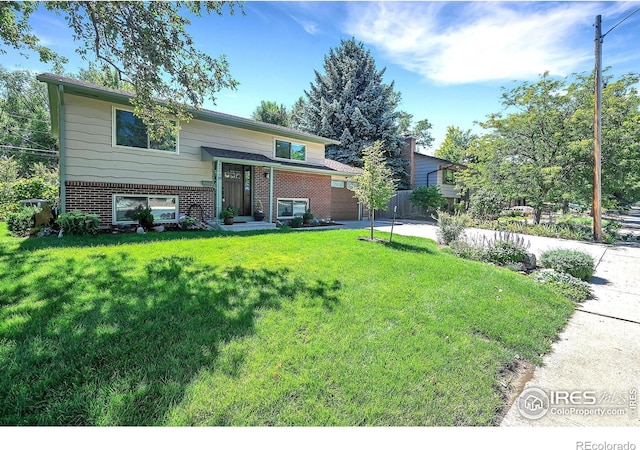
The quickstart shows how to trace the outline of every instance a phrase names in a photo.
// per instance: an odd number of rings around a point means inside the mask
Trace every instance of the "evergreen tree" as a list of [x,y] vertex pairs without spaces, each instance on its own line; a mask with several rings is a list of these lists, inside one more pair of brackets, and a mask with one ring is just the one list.
[[394,83],[386,84],[382,81],[385,69],[378,71],[373,58],[364,45],[353,38],[349,40],[343,40],[338,48],[330,50],[324,61],[324,74],[315,71],[315,83],[311,84],[309,91],[305,91],[306,97],[302,118],[297,125],[302,130],[325,137],[339,140],[342,144],[327,146],[326,157],[357,167],[363,167],[363,149],[371,145],[376,141],[381,141],[385,159],[395,178],[400,181],[397,186],[401,189],[408,188],[408,162],[402,158],[402,150],[405,144],[404,140],[399,132],[396,108],[399,102],[400,95],[394,91]]

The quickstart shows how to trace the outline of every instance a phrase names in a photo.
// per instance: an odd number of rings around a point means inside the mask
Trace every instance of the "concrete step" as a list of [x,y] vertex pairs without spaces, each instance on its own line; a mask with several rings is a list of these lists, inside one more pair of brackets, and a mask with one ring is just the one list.
[[224,231],[240,232],[243,231],[268,230],[276,229],[275,223],[271,223],[264,221],[256,222],[258,221],[249,221],[245,222],[236,222],[232,225],[219,224],[220,229]]

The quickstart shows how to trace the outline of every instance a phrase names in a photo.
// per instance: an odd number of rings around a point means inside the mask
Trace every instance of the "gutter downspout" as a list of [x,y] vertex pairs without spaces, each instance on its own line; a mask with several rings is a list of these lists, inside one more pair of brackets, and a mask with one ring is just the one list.
[[270,204],[269,213],[269,223],[273,223],[273,200],[274,170],[272,165],[269,169],[270,169],[269,176],[269,206]]
[[58,87],[58,118],[59,122],[58,126],[59,136],[59,165],[60,187],[60,213],[66,213],[66,147],[65,124],[66,119],[65,116],[64,89],[63,85],[59,84]]

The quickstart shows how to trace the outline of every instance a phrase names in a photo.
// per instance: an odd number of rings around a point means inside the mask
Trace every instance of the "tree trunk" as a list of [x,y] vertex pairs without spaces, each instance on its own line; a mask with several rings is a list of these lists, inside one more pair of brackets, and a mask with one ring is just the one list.
[[369,211],[370,229],[370,239],[373,240],[374,238],[374,211],[370,209]]

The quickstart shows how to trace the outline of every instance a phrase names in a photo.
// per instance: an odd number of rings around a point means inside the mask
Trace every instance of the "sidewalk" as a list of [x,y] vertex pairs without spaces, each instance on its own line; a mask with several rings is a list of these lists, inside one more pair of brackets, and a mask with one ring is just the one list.
[[[533,375],[502,421],[501,426],[640,426],[640,312],[640,246],[623,244],[614,246],[532,236],[522,236],[531,243],[530,251],[539,256],[541,252],[553,248],[575,249],[589,253],[595,258],[596,268],[591,284],[595,297],[578,306],[549,354],[544,356],[542,366],[536,368]],[[423,223],[403,221],[394,227],[394,233],[436,239],[436,226]],[[492,230],[467,229],[467,235],[482,234],[493,236]],[[345,223],[348,228],[365,228],[368,221]],[[390,223],[379,221],[375,228],[380,231],[390,231]],[[636,216],[629,218],[628,223],[634,223]],[[634,397],[637,407],[633,407]]]

